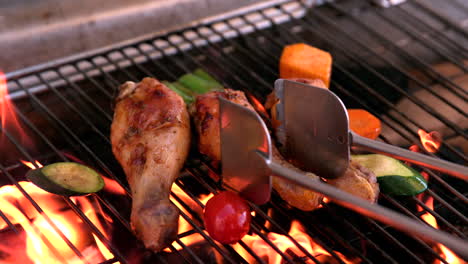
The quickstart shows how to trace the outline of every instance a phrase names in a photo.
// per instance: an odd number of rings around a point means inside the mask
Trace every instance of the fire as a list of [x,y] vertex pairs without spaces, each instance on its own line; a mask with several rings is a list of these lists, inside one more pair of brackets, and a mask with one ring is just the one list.
[[428,152],[435,153],[439,150],[440,147],[442,142],[442,138],[440,134],[436,131],[431,131],[433,132],[428,133],[421,129],[419,129],[418,132],[419,137],[423,146]]
[[266,110],[264,106],[256,97],[249,93],[247,93],[247,97],[249,98],[252,103],[252,105],[256,111],[257,112],[261,114],[259,115],[265,116],[263,117],[269,118],[268,112]]
[[126,191],[125,190],[119,183],[114,180],[109,178],[102,175],[101,175],[104,180],[105,185],[104,188],[105,191],[118,195],[126,195]]
[[[435,152],[439,149],[441,142],[441,138],[439,133],[437,132],[426,133],[425,131],[420,129],[418,132],[421,138],[421,141],[426,150],[430,152]],[[451,264],[457,264],[466,263],[459,258],[450,250],[441,244],[437,244],[436,246],[444,259]],[[428,212],[427,212],[420,217],[427,223],[433,227],[439,229],[436,218]],[[434,209],[433,202],[433,197],[427,196],[425,193],[417,194],[417,198],[422,201],[425,201],[425,205],[432,210]],[[420,152],[420,148],[416,145],[412,145],[409,149],[414,152]],[[421,174],[427,182],[429,180],[429,176],[426,172],[422,171]],[[424,209],[418,205],[417,207],[418,211],[423,211]],[[433,264],[438,264],[442,261],[436,260]]]
[[[460,264],[465,263],[463,260],[456,255],[449,249],[443,245],[441,244],[437,244],[436,246],[440,252],[442,257],[443,258],[448,262],[446,263],[455,264]],[[420,217],[427,223],[433,227],[437,229],[439,229],[436,218],[428,212],[427,212]],[[425,201],[426,206],[432,210],[434,209],[433,203],[433,199],[432,197],[428,197],[426,203]],[[442,263],[440,260],[437,260],[433,263],[436,264]],[[418,211],[423,211],[422,207],[418,206]]]
[[[292,221],[289,235],[300,245],[314,257],[331,257],[331,254],[319,245],[313,241],[311,237],[306,234],[304,228],[301,223],[297,221]],[[279,264],[283,261],[282,256],[259,236],[255,234],[256,235],[246,235],[242,240],[247,246],[251,247],[253,251],[263,259],[268,260],[268,263],[273,264]],[[308,259],[299,247],[296,246],[287,236],[271,232],[266,235],[266,236],[279,250],[287,255],[292,255],[290,258],[299,257],[307,263],[314,263],[312,259]],[[254,262],[254,259],[239,243],[232,246],[238,252],[249,262]],[[354,263],[354,260],[347,260],[343,255],[338,252],[334,252],[346,263]]]
[[[12,135],[19,135],[21,142],[25,145],[32,146],[31,141],[24,131],[16,115],[13,104],[10,99],[8,94],[7,81],[4,74],[0,69],[0,121],[2,128],[9,132]],[[4,135],[0,138],[0,142],[1,141],[5,140]]]
[[36,159],[34,163],[22,160],[20,160],[23,164],[31,169],[41,168],[44,166],[38,161]]
[[[201,217],[204,209],[197,203],[184,191],[175,183],[172,186],[171,191],[186,204],[195,212]],[[187,246],[195,244],[199,242],[204,241],[204,237],[198,233],[193,233],[193,234],[183,237],[180,240],[183,244]],[[179,216],[178,234],[183,234],[181,233],[187,232],[193,229],[190,223],[181,216]],[[191,214],[172,196],[170,198],[173,203],[182,211],[189,216]],[[203,195],[199,198],[201,203],[205,205],[210,198],[214,195],[212,193],[207,195]],[[171,244],[175,249],[180,250],[183,248],[176,241]],[[170,249],[167,248],[163,251],[170,252]],[[196,220],[192,220],[196,222]]]
[[[294,239],[306,250],[312,255],[316,257],[327,257],[332,258],[331,254],[316,243],[307,235],[303,226],[297,221],[293,221],[290,228],[289,235]],[[282,263],[282,257],[267,243],[258,235],[246,235],[242,240],[245,244],[253,250],[255,254],[267,260],[270,264]],[[272,232],[266,235],[271,242],[277,246],[280,250],[286,254],[292,254],[291,258],[298,257],[302,258],[305,254],[286,236]],[[201,216],[203,212],[202,206],[191,198],[187,193],[174,183],[171,190],[179,198],[194,212]],[[187,246],[195,244],[204,241],[203,236],[197,232],[179,239]],[[249,264],[256,260],[238,243],[231,245]],[[194,228],[181,216],[179,219],[179,226],[178,235],[192,230]],[[178,206],[179,209],[186,214],[190,215],[188,211],[171,195],[171,201]],[[199,196],[201,204],[205,205],[208,200],[214,195],[212,194]],[[357,261],[351,260],[347,260],[340,252],[334,252],[346,263],[354,263]],[[173,242],[172,246],[177,250],[183,249],[177,242]],[[306,263],[313,263],[312,259],[307,259]],[[201,225],[196,219],[192,218],[193,221]],[[168,247],[164,251],[169,252],[171,251]],[[269,210],[267,215],[271,216],[271,211]],[[271,226],[268,221],[265,226]],[[255,211],[251,214],[255,217]]]
[[415,152],[421,152],[419,146],[417,145],[411,145],[409,148],[410,151]]
[[[98,238],[93,234],[88,226],[66,204],[62,197],[46,192],[30,182],[19,181],[19,184],[44,211],[40,214],[16,186],[7,185],[0,188],[0,203],[2,207],[2,211],[14,225],[21,225],[26,235],[26,254],[30,260],[37,264],[46,263],[79,263],[83,262],[61,236],[66,237],[83,256],[84,260],[91,263],[100,262],[114,257]],[[110,236],[106,232],[107,228],[99,221],[99,216],[104,217],[108,223],[113,222],[103,212],[95,198],[91,197],[76,197],[71,199],[109,240]],[[34,168],[43,166],[36,160],[35,164],[28,162],[23,162],[28,166]],[[6,223],[0,221],[0,231],[8,227]]]

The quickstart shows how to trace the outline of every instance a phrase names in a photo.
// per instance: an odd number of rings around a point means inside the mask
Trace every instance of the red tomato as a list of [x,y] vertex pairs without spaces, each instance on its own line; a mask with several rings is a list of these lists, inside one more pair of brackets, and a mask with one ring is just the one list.
[[207,203],[204,210],[204,217],[205,227],[211,237],[221,243],[228,244],[237,242],[249,231],[251,218],[250,209],[246,201],[235,193],[228,191],[223,191],[211,198]]

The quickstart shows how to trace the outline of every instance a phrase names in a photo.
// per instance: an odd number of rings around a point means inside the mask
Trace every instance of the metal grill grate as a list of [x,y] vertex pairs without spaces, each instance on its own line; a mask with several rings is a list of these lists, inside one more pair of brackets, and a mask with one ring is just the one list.
[[[407,147],[416,143],[422,150],[416,129],[430,130],[430,125],[400,108],[398,101],[405,100],[445,126],[444,141],[438,154],[426,153],[466,165],[467,157],[456,141],[466,142],[467,85],[459,82],[467,73],[468,35],[466,29],[453,18],[468,21],[468,5],[454,0],[448,2],[444,10],[433,8],[424,1],[411,1],[384,10],[366,2],[348,0],[307,9],[300,2],[292,1],[263,10],[143,40],[132,41],[100,51],[7,74],[8,85],[16,104],[15,111],[34,142],[34,147],[22,143],[21,138],[3,127],[0,131],[7,139],[1,159],[1,185],[14,184],[39,213],[43,210],[18,183],[25,171],[18,159],[45,163],[67,160],[76,156],[121,184],[128,195],[117,197],[103,192],[92,196],[104,207],[104,211],[114,219],[114,239],[109,241],[70,198],[62,198],[103,242],[115,257],[103,263],[147,261],[170,263],[174,257],[189,262],[221,261],[231,263],[247,263],[233,246],[216,244],[205,232],[198,213],[174,191],[171,196],[184,210],[180,214],[194,229],[179,235],[176,242],[183,250],[170,246],[169,252],[147,255],[141,249],[129,250],[129,246],[138,243],[131,233],[129,221],[130,197],[124,174],[112,155],[108,136],[112,115],[112,100],[118,85],[128,80],[137,81],[146,76],[171,80],[200,66],[228,87],[243,90],[261,100],[268,94],[277,75],[277,64],[283,46],[294,42],[305,42],[330,52],[335,60],[331,88],[351,108],[363,108],[380,117],[387,129],[380,137],[382,141]],[[275,195],[266,206],[252,206],[256,215],[251,229],[288,262],[307,262],[322,263],[323,258],[308,251],[297,241],[289,235],[287,226],[296,218],[305,224],[307,234],[330,254],[333,263],[345,263],[337,251],[352,259],[367,263],[426,263],[434,259],[447,263],[434,248],[421,240],[404,235],[387,226],[330,204],[324,204],[322,209],[309,214],[290,208]],[[465,239],[468,224],[466,183],[422,168],[429,176],[430,188],[425,193],[435,200],[434,210],[429,209],[419,197],[392,197],[382,194],[378,202],[417,219],[427,211],[434,216],[443,229]],[[199,208],[204,208],[198,195],[217,192],[219,186],[208,177],[208,173],[219,173],[198,156],[193,154],[177,183]],[[287,236],[303,253],[304,258],[281,250],[266,236],[269,231]],[[180,240],[195,233],[200,233],[204,239],[205,254]],[[436,108],[431,102],[415,95],[417,91],[426,91],[446,108]],[[442,62],[449,63],[456,73],[448,75],[432,65]],[[256,262],[265,263],[263,259],[243,242],[239,244]],[[52,224],[78,258],[86,262],[81,252]],[[12,232],[20,233],[0,207],[0,217],[9,225]],[[445,114],[446,109],[465,119],[458,122]],[[450,20],[443,12],[457,10]],[[426,210],[418,213],[416,205]],[[433,89],[436,85],[445,92]]]

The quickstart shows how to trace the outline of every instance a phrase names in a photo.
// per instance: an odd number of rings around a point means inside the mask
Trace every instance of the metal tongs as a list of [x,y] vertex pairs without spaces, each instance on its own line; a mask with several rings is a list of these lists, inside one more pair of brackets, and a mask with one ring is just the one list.
[[313,172],[325,178],[337,178],[348,168],[350,157],[350,146],[355,148],[383,154],[399,159],[446,173],[464,180],[468,180],[468,167],[418,153],[381,142],[360,136],[349,130],[347,111],[342,101],[330,90],[316,87],[301,83],[283,79],[275,81],[275,88],[274,92],[279,101],[274,110],[280,124],[276,134],[287,138],[285,147],[288,154],[288,158],[300,163],[299,165],[302,169]]
[[[281,177],[331,198],[335,203],[382,222],[402,231],[419,237],[424,240],[443,244],[451,249],[464,258],[468,260],[468,242],[464,240],[428,226],[409,217],[347,193],[325,183],[312,181],[305,175],[283,167],[273,162],[272,157],[271,139],[266,125],[257,113],[249,109],[219,97],[220,103],[220,128],[222,168],[223,183],[254,203],[263,204],[269,200],[271,192],[271,175]],[[340,109],[344,108],[342,102],[330,91],[314,87],[312,88],[330,92],[334,98],[328,97],[317,100],[309,101],[307,108],[302,108],[308,96],[293,97],[289,90],[300,93],[312,87],[304,84],[282,80],[275,82],[276,90],[282,90],[285,107],[291,107],[287,102],[294,102],[291,108],[286,108],[287,119],[284,125],[287,127],[290,120],[312,128],[312,134],[299,134],[294,145],[305,155],[309,152],[321,152],[324,156],[320,159],[324,165],[321,171],[333,176],[340,171],[333,168],[340,166],[348,166],[349,160],[349,152],[348,123],[346,111],[341,115],[341,119],[334,119],[332,123],[341,124],[341,131],[327,130],[329,132],[337,132],[329,134],[326,138],[337,146],[342,147],[342,151],[324,148],[327,144],[312,145],[300,144],[302,138],[309,138],[307,142],[314,142],[313,138],[318,135],[318,128],[312,123],[304,123],[314,115],[313,110],[321,107],[330,102],[338,100]],[[337,165],[332,158],[336,156],[336,152],[344,156],[338,160],[342,163]],[[305,111],[306,115],[301,119],[288,119]],[[289,83],[294,83],[294,88],[290,88]],[[326,115],[335,117],[333,112]],[[347,156],[343,155],[343,149],[347,152]],[[288,142],[290,130],[287,130]],[[338,137],[343,135],[346,131],[345,138]],[[301,92],[295,88],[302,88]],[[304,133],[304,129],[298,130]],[[285,83],[289,84],[286,88]]]

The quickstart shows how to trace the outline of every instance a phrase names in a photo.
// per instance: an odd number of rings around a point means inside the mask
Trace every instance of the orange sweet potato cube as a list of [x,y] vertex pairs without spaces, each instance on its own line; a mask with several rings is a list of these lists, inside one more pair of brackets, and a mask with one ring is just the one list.
[[289,45],[284,48],[280,60],[280,77],[286,79],[298,78],[315,79],[321,79],[329,88],[330,79],[332,68],[332,58],[329,53],[319,49],[303,43],[296,43],[298,44]]

